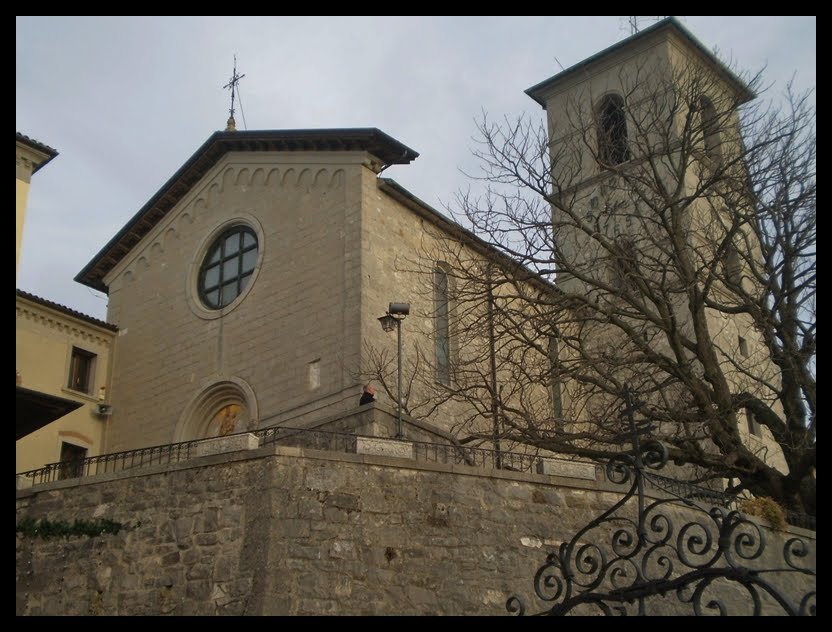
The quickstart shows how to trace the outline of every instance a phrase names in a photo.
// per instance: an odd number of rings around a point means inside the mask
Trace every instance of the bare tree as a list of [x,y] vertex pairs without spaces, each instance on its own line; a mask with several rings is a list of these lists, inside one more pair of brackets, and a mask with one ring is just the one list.
[[[645,66],[621,78],[624,93],[612,99],[577,94],[551,115],[548,130],[523,117],[495,124],[484,114],[478,124],[479,193],[463,192],[451,212],[472,230],[442,230],[420,261],[445,260],[453,277],[453,331],[458,349],[453,364],[453,380],[437,388],[430,352],[419,359],[439,406],[462,401],[476,411],[465,430],[470,436],[598,459],[620,450],[623,427],[618,413],[625,384],[642,404],[639,413],[678,465],[692,466],[700,480],[730,479],[734,489],[771,497],[791,510],[815,513],[816,408],[815,227],[815,111],[807,96],[787,92],[784,108],[751,97],[760,86],[761,75],[747,79],[745,90],[727,92],[716,74],[695,65],[663,75]],[[413,261],[412,266],[430,279],[430,266]]]

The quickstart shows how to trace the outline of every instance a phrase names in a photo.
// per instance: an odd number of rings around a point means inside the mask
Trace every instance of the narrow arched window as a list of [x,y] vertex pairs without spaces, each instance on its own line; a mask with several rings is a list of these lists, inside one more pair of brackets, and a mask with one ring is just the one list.
[[700,100],[700,113],[704,146],[706,155],[714,164],[719,164],[721,157],[721,150],[719,128],[719,124],[716,110],[712,103],[708,98],[703,96]]
[[614,166],[629,160],[630,156],[629,150],[626,118],[623,99],[619,95],[611,94],[604,97],[599,104],[598,113],[599,159],[605,166]]
[[552,411],[555,421],[558,426],[562,425],[563,415],[562,392],[561,394],[562,383],[560,373],[559,342],[557,333],[549,335],[548,347],[551,395]]
[[434,270],[435,332],[435,354],[436,376],[437,381],[445,385],[450,385],[451,366],[450,339],[450,317],[449,276],[447,271],[438,263]]

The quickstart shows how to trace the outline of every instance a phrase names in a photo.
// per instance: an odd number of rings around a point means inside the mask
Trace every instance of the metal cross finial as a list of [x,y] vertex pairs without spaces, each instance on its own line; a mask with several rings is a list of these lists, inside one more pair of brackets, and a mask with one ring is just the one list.
[[222,88],[231,90],[231,102],[229,123],[229,127],[233,127],[235,110],[234,105],[235,94],[238,90],[238,86],[239,80],[246,76],[244,75],[238,75],[236,69],[236,53],[234,56],[234,63],[232,76],[227,84]]

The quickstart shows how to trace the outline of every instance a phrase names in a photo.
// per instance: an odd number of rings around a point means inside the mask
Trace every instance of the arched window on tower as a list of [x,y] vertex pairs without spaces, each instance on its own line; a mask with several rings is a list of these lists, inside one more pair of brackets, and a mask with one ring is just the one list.
[[630,159],[626,117],[623,98],[619,95],[609,93],[601,101],[597,109],[598,121],[598,137],[599,145],[598,152],[599,158],[604,166],[614,166],[622,163]]

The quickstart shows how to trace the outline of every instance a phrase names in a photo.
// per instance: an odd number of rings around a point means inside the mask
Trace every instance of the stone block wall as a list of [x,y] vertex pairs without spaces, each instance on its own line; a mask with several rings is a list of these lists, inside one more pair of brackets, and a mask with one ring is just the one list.
[[[108,518],[126,525],[118,535],[47,540],[16,536],[16,611],[18,615],[212,615],[216,614],[275,615],[504,615],[507,597],[520,592],[534,612],[532,578],[548,553],[621,497],[608,483],[414,461],[382,456],[347,454],[271,446],[243,452],[208,456],[183,463],[38,486],[17,491],[17,518],[61,520]],[[782,536],[767,532],[768,550],[776,555],[782,548]],[[679,602],[668,599],[666,611],[673,614]]]

